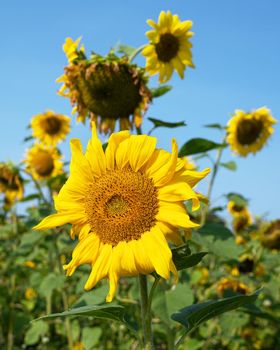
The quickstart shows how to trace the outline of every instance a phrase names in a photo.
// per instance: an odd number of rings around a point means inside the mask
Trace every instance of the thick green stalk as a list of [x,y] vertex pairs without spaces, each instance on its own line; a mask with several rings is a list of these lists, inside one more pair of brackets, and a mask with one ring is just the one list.
[[144,275],[139,275],[140,294],[141,308],[142,326],[143,334],[144,350],[153,350],[153,343],[152,334],[150,304],[148,296],[147,279],[148,278]]

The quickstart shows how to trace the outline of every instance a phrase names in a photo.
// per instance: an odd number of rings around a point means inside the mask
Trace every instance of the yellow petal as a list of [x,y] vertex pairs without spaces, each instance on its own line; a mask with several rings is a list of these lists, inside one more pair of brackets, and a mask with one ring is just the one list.
[[108,244],[103,244],[105,245],[100,246],[99,255],[96,261],[93,265],[92,270],[88,279],[84,287],[86,289],[84,290],[89,290],[93,288],[99,281],[107,276],[111,265],[112,253],[112,246]]
[[145,163],[149,160],[153,153],[155,149],[157,140],[155,137],[151,137],[146,135],[132,135],[129,140],[128,149],[128,154],[129,162],[133,171],[137,172],[141,167],[145,165]]
[[39,224],[32,228],[35,230],[45,230],[49,229],[69,223],[72,223],[80,219],[80,213],[65,211],[67,212],[53,214],[43,219]]
[[114,170],[115,166],[116,151],[121,142],[122,142],[130,137],[130,134],[128,130],[124,130],[116,133],[113,133],[110,137],[108,141],[108,145],[105,152],[106,162],[106,166],[108,170]]
[[89,163],[92,171],[94,175],[99,177],[100,176],[106,172],[106,160],[104,152],[102,147],[102,143],[100,141],[97,136],[95,127],[95,123],[92,123],[92,137],[88,144],[87,149],[85,156]]

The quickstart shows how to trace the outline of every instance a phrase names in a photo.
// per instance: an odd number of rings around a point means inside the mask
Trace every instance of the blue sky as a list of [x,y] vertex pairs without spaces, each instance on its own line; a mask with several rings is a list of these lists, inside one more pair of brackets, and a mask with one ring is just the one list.
[[[236,108],[251,110],[265,105],[270,108],[275,118],[279,120],[280,112],[279,84],[280,78],[279,70],[280,54],[279,42],[280,28],[279,16],[280,6],[279,0],[226,0],[197,0],[187,1],[179,0],[105,1],[83,0],[79,1],[67,0],[54,1],[16,0],[5,1],[0,3],[0,27],[2,38],[0,65],[1,75],[1,99],[0,160],[13,160],[17,162],[21,160],[27,145],[22,143],[23,138],[31,133],[26,128],[31,117],[49,108],[61,113],[70,114],[71,107],[68,100],[55,94],[59,86],[54,80],[62,73],[66,60],[61,48],[66,36],[76,38],[82,35],[87,51],[93,50],[101,54],[106,54],[118,41],[135,47],[146,43],[145,32],[148,28],[146,18],[157,19],[160,10],[170,10],[184,20],[190,19],[194,22],[193,52],[196,70],[187,70],[185,80],[181,80],[175,75],[170,82],[174,88],[170,93],[155,101],[148,111],[147,116],[170,121],[186,120],[188,126],[177,130],[159,129],[153,134],[159,138],[158,146],[170,149],[170,139],[175,136],[180,146],[191,137],[203,137],[217,141],[221,139],[221,132],[204,128],[204,124],[217,123],[226,124],[230,116]],[[237,173],[223,170],[219,173],[213,195],[214,200],[224,194],[233,191],[242,193],[250,199],[250,208],[257,216],[269,212],[268,219],[279,218],[279,207],[278,202],[280,195],[279,179],[280,171],[279,153],[280,145],[278,124],[275,133],[268,146],[255,156],[250,156],[246,159],[235,157],[227,150],[224,154],[224,161],[235,160],[238,165]],[[80,137],[85,145],[90,135],[88,128],[76,123],[73,118],[71,137]],[[61,146],[66,159],[69,158],[69,145],[67,141]],[[144,131],[148,131],[152,125],[146,120],[143,127]],[[139,57],[136,62],[144,66],[144,59]],[[207,181],[199,188],[205,192]],[[156,79],[152,79],[150,86],[156,86]],[[202,161],[201,166],[208,166],[208,162]]]

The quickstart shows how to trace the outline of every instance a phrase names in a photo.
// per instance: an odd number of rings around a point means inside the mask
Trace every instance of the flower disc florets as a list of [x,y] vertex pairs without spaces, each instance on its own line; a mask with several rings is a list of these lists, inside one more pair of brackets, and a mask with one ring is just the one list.
[[[78,113],[78,120],[84,121],[88,115],[96,123],[100,131],[105,133],[114,131],[116,121],[120,122],[120,129],[129,129],[134,126],[139,127],[142,121],[142,113],[146,111],[148,104],[151,100],[151,93],[147,86],[147,80],[144,75],[144,70],[137,66],[129,63],[127,57],[119,58],[111,52],[108,56],[102,57],[98,55],[92,55],[89,60],[82,54],[78,55],[65,69],[65,75],[58,81],[65,82],[60,93],[70,98],[71,101]],[[66,94],[64,90],[69,90]]]

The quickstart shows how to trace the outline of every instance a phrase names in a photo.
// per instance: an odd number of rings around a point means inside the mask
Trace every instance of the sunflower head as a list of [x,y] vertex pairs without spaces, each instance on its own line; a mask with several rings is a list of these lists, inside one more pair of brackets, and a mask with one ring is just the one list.
[[146,69],[149,74],[152,75],[159,73],[159,80],[162,84],[171,78],[174,68],[182,79],[184,76],[184,71],[186,66],[193,67],[192,56],[191,49],[192,45],[189,39],[193,34],[190,30],[192,26],[192,21],[187,21],[181,22],[178,15],[172,15],[170,11],[166,12],[162,11],[159,16],[157,24],[152,20],[148,20],[147,23],[154,29],[147,32],[146,34],[150,42],[143,50],[142,53],[146,58]]
[[224,296],[226,293],[226,291],[228,291],[246,295],[246,294],[250,293],[250,289],[248,286],[241,282],[235,279],[231,278],[223,278],[218,282],[217,287],[217,292],[222,295]]
[[67,116],[59,114],[49,110],[50,111],[40,114],[34,116],[31,121],[31,127],[33,131],[33,136],[39,139],[42,143],[46,145],[55,146],[59,142],[65,139],[67,135],[70,131],[70,118]]
[[270,249],[275,249],[279,250],[280,248],[280,220],[275,220],[263,228],[261,236],[261,241],[263,245],[264,246]]
[[5,204],[9,207],[13,204],[15,200],[18,200],[22,198],[24,189],[23,186],[23,180],[21,176],[20,175],[18,168],[16,167],[11,163],[6,163],[0,162],[0,192],[4,193],[5,195]]
[[31,300],[35,298],[37,296],[37,292],[32,288],[27,288],[25,292],[25,297],[27,300]]
[[245,255],[241,257],[240,256],[239,261],[237,266],[239,273],[244,273],[244,274],[248,273],[252,273],[254,270],[256,266],[254,259],[250,256],[249,255]]
[[236,234],[239,234],[253,223],[252,217],[249,211],[247,209],[247,211],[240,215],[234,217],[232,222],[233,228]]
[[69,223],[73,224],[71,236],[79,235],[79,242],[73,253],[71,262],[64,266],[67,271],[67,275],[72,275],[78,266],[84,264],[89,264],[93,267],[84,289],[89,290],[95,286],[97,282],[103,278],[108,278],[110,283],[110,290],[106,301],[111,301],[115,293],[118,281],[121,276],[133,276],[139,274],[147,274],[155,271],[161,276],[167,279],[171,270],[176,276],[177,272],[172,259],[172,254],[167,242],[182,243],[179,228],[187,229],[199,226],[190,220],[183,201],[192,200],[194,210],[199,208],[199,199],[193,188],[197,182],[208,174],[209,168],[201,172],[186,170],[182,161],[178,157],[178,148],[174,139],[171,153],[156,148],[156,138],[143,135],[132,135],[127,131],[111,134],[105,153],[98,138],[93,123],[93,135],[84,155],[80,141],[76,139],[71,141],[72,157],[70,169],[70,177],[55,198],[55,206],[57,213],[46,218],[34,229],[46,229]]
[[113,132],[117,121],[119,121],[120,129],[123,130],[132,128],[133,126],[140,127],[142,120],[142,115],[146,110],[151,99],[151,93],[147,86],[147,80],[144,75],[145,71],[141,68],[135,65],[129,63],[126,57],[120,58],[112,53],[104,57],[97,55],[92,55],[89,60],[84,56],[79,56],[65,68],[65,75],[58,80],[64,83],[60,92],[62,95],[69,97],[74,107],[74,111],[78,113],[78,121],[84,121],[88,115],[97,125],[100,131],[106,133]]
[[61,160],[61,156],[57,149],[55,148],[43,146],[38,144],[34,144],[29,150],[28,148],[24,161],[26,165],[26,170],[37,180],[46,180],[50,178],[58,175],[62,173],[63,164]]
[[227,134],[228,132],[227,141],[233,151],[238,155],[246,157],[250,153],[255,153],[262,149],[268,139],[274,131],[273,126],[276,122],[267,108],[263,107],[248,113],[244,111],[240,110],[236,110],[234,115],[228,123]]

